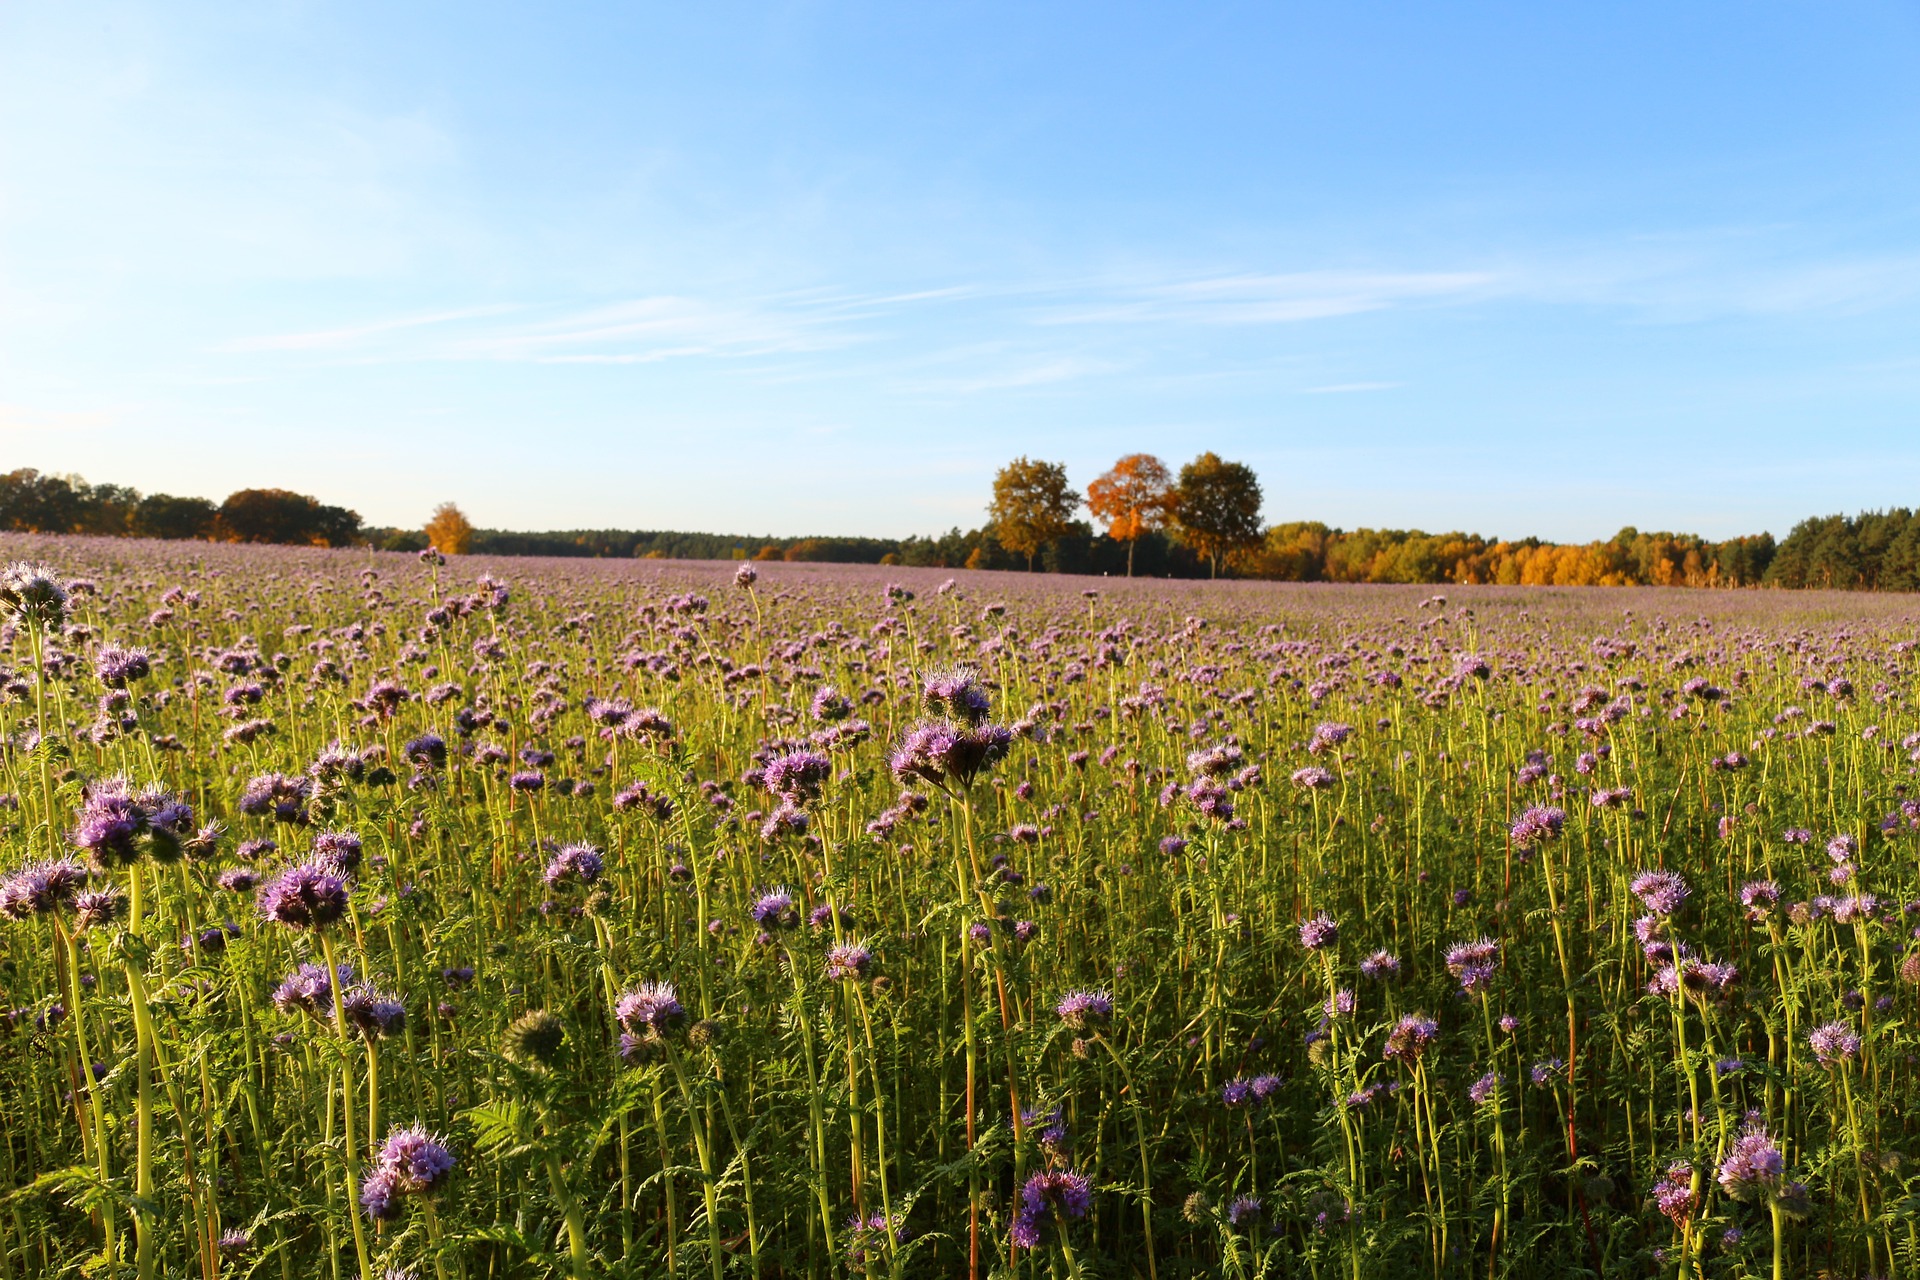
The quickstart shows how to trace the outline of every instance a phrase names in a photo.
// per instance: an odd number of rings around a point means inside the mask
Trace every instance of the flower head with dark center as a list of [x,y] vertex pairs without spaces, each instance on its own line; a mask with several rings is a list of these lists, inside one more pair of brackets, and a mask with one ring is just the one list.
[[543,879],[549,887],[557,888],[590,885],[599,879],[604,869],[604,858],[600,850],[591,845],[580,843],[562,847],[549,862],[544,870]]
[[1310,951],[1319,951],[1331,946],[1338,939],[1339,926],[1331,917],[1323,912],[1299,924],[1298,935],[1302,947]]
[[1809,1043],[1821,1066],[1831,1068],[1850,1060],[1858,1054],[1862,1045],[1861,1037],[1843,1022],[1832,1022],[1818,1027],[1809,1034]]
[[1410,1062],[1417,1061],[1438,1035],[1439,1028],[1437,1022],[1417,1012],[1403,1015],[1388,1034],[1383,1056],[1389,1059],[1398,1059]]
[[1020,1191],[1019,1206],[1011,1232],[1012,1242],[1022,1248],[1037,1249],[1043,1237],[1043,1228],[1051,1219],[1083,1219],[1092,1208],[1092,1184],[1083,1175],[1067,1170],[1049,1170],[1031,1176]]
[[260,889],[257,901],[261,914],[268,919],[292,928],[311,929],[333,924],[345,914],[349,903],[349,892],[343,879],[328,868],[315,864],[290,867]]
[[923,685],[922,698],[927,707],[936,714],[945,715],[964,725],[977,726],[983,723],[990,711],[990,699],[974,671],[964,668],[955,671],[937,674],[928,678]]
[[1784,1156],[1763,1125],[1750,1124],[1731,1142],[1718,1170],[1718,1181],[1729,1196],[1741,1200],[1767,1195],[1779,1186],[1785,1170]]
[[1113,1011],[1113,1000],[1111,994],[1101,991],[1078,990],[1067,993],[1055,1004],[1055,1013],[1065,1025],[1076,1031],[1104,1026],[1111,1018]]
[[684,1021],[685,1013],[673,984],[660,982],[645,982],[622,994],[615,1008],[616,1020],[627,1030],[659,1037],[675,1029]]
[[457,1162],[442,1140],[431,1134],[420,1124],[392,1130],[376,1157],[379,1166],[394,1171],[402,1190],[410,1194],[430,1193],[438,1189],[451,1174]]

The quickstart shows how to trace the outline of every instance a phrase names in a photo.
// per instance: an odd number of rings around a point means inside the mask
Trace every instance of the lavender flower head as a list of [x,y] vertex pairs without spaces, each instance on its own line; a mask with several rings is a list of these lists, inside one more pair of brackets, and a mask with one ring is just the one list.
[[1468,1095],[1473,1104],[1477,1106],[1484,1105],[1495,1097],[1501,1082],[1498,1073],[1489,1071],[1469,1086]]
[[1362,960],[1359,967],[1362,976],[1372,980],[1389,980],[1398,976],[1401,969],[1401,961],[1396,955],[1384,950],[1379,950]]
[[[273,1004],[283,1013],[304,1013],[317,1017],[330,1017],[332,1013],[332,977],[324,966],[303,962],[295,972],[282,981],[272,994]],[[351,981],[353,971],[350,965],[340,965],[339,978],[343,984]]]
[[1562,832],[1566,819],[1565,811],[1561,808],[1548,806],[1535,806],[1527,809],[1518,821],[1513,824],[1510,834],[1514,846],[1525,849],[1533,847],[1538,842],[1558,837]]
[[1740,889],[1740,901],[1745,909],[1748,920],[1756,922],[1764,921],[1778,904],[1781,894],[1779,886],[1770,880],[1748,882]]
[[401,1212],[401,1202],[404,1191],[399,1174],[383,1165],[375,1165],[362,1180],[360,1191],[361,1207],[371,1221],[386,1222],[397,1218]]
[[616,1020],[628,1030],[660,1037],[678,1026],[686,1015],[672,983],[646,982],[626,992],[620,997],[615,1010]]
[[1298,929],[1299,939],[1303,948],[1309,951],[1319,951],[1331,946],[1338,940],[1339,926],[1334,920],[1323,912],[1301,923]]
[[559,850],[547,865],[543,873],[544,882],[550,887],[559,888],[575,885],[590,885],[597,881],[604,869],[604,858],[600,850],[589,844],[580,843],[566,846]]
[[1036,1249],[1042,1241],[1042,1228],[1049,1219],[1083,1219],[1091,1209],[1092,1189],[1089,1179],[1075,1172],[1063,1170],[1049,1170],[1031,1176],[1021,1190],[1018,1210],[1011,1232],[1012,1242],[1020,1248]]
[[1762,1125],[1749,1125],[1731,1143],[1718,1169],[1718,1181],[1727,1194],[1735,1199],[1743,1200],[1770,1193],[1781,1184],[1785,1166],[1784,1156]]
[[1654,1198],[1660,1211],[1678,1227],[1684,1226],[1698,1207],[1698,1196],[1692,1189],[1693,1170],[1685,1161],[1679,1161],[1670,1165],[1661,1181],[1654,1187]]
[[822,785],[832,776],[832,764],[827,756],[811,751],[797,751],[778,757],[767,764],[762,771],[763,784],[767,790],[790,805],[802,806],[818,798]]
[[1383,1056],[1388,1059],[1400,1059],[1410,1062],[1417,1061],[1437,1037],[1439,1029],[1437,1022],[1418,1013],[1410,1013],[1402,1016],[1388,1034]]
[[338,920],[347,912],[349,893],[344,880],[329,869],[318,865],[309,864],[289,868],[262,887],[257,899],[260,912],[265,918],[293,928],[321,928]]
[[764,929],[791,928],[798,925],[799,919],[792,893],[783,887],[764,894],[753,903],[749,910],[750,917]]
[[1684,878],[1676,873],[1664,871],[1645,871],[1630,883],[1630,891],[1639,897],[1648,910],[1660,916],[1672,916],[1691,892]]
[[990,700],[975,671],[964,669],[933,675],[925,681],[922,691],[923,702],[935,714],[943,714],[964,725],[977,726],[984,722],[990,710]]
[[94,659],[94,673],[102,684],[110,688],[124,688],[128,683],[146,677],[151,671],[151,658],[145,650],[104,647],[97,652]]
[[47,628],[58,627],[65,619],[70,594],[52,569],[44,565],[27,562],[15,562],[0,570],[0,614],[33,627]]
[[377,1154],[378,1165],[395,1173],[399,1189],[410,1194],[431,1193],[443,1185],[456,1166],[456,1160],[441,1140],[416,1123],[408,1128],[394,1128]]
[[1113,998],[1108,992],[1080,990],[1067,993],[1055,1005],[1056,1014],[1066,1026],[1076,1031],[1103,1026],[1110,1020],[1113,1012]]
[[22,920],[38,915],[50,914],[73,905],[77,895],[88,878],[88,871],[76,861],[65,858],[27,865],[0,882],[0,915]]
[[314,837],[312,849],[315,864],[326,868],[335,874],[343,877],[353,874],[359,867],[363,857],[364,847],[358,836],[348,832],[328,831]]
[[866,976],[872,962],[872,956],[868,947],[854,942],[845,942],[830,948],[825,960],[825,975],[828,979],[837,981],[858,979]]
[[1809,1035],[1809,1043],[1821,1066],[1831,1068],[1854,1058],[1860,1051],[1862,1038],[1846,1024],[1841,1022],[1832,1022],[1816,1028]]

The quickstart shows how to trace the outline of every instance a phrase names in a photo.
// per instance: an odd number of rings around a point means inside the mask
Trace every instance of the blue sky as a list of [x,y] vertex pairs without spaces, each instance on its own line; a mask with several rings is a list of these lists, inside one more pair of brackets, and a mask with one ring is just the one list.
[[1260,472],[1270,518],[1589,539],[1627,524],[1724,534],[1786,528],[1803,515],[1920,502],[1920,14],[1911,4],[1035,4],[108,4],[19,0],[0,9],[0,462],[217,498],[244,484],[292,487],[405,526],[452,498],[483,525],[899,535],[978,523],[994,468],[1020,452],[1064,461],[1082,486],[1122,452],[1149,450],[1176,464],[1210,448]]

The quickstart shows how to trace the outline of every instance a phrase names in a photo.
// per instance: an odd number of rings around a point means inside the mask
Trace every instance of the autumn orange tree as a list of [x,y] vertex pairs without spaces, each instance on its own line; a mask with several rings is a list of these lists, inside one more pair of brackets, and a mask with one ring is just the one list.
[[1209,450],[1181,468],[1176,489],[1175,529],[1180,539],[1209,562],[1210,576],[1216,576],[1220,562],[1231,554],[1258,546],[1264,537],[1259,517],[1262,500],[1261,488],[1253,471],[1242,463],[1225,461]]
[[431,546],[444,555],[464,554],[470,549],[474,533],[474,527],[457,505],[451,502],[445,502],[436,507],[424,530]]
[[1164,462],[1151,454],[1135,453],[1124,456],[1088,486],[1087,506],[1095,518],[1105,523],[1108,536],[1127,543],[1127,577],[1132,577],[1136,543],[1145,533],[1165,528],[1172,517],[1175,505],[1172,477]]
[[1009,463],[996,474],[989,515],[996,538],[1007,551],[1026,556],[1030,572],[1039,549],[1073,531],[1073,516],[1081,501],[1067,480],[1064,464],[1035,461],[1022,456]]

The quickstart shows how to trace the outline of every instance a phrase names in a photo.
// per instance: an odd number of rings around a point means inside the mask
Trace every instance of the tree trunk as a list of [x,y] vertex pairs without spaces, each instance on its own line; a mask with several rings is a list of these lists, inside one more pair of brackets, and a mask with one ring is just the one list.
[[1133,576],[1134,556],[1135,549],[1137,545],[1137,537],[1128,540],[1128,550],[1126,575],[1129,579]]

